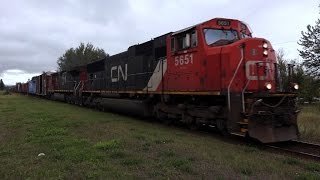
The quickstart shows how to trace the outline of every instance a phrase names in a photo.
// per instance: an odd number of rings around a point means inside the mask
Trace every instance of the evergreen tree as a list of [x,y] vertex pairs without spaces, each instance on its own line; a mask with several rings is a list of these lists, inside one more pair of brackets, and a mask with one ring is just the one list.
[[302,36],[298,43],[298,44],[302,46],[302,50],[298,50],[300,55],[303,59],[304,60],[303,64],[306,68],[306,70],[308,74],[316,77],[320,77],[320,20],[319,18],[316,22],[315,26],[308,25],[307,27],[307,31],[303,31],[301,32]]
[[4,90],[5,88],[5,87],[4,83],[2,79],[0,79],[0,90]]

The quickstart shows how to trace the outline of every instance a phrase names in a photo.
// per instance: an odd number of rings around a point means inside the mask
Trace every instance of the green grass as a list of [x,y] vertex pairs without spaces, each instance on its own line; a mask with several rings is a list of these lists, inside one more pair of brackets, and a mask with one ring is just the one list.
[[[19,95],[0,96],[0,179],[319,179],[320,164],[286,156],[261,151],[254,147],[230,144],[209,135],[200,135],[191,131],[166,126],[156,123],[152,123],[110,113],[105,113],[57,102]],[[43,152],[45,156],[37,156]]]
[[308,141],[320,143],[320,104],[313,104],[311,105],[305,105],[301,107],[302,110],[298,117],[298,122],[299,128],[301,135],[301,139],[305,141]]
[[120,146],[120,142],[118,140],[114,139],[107,141],[99,142],[94,145],[95,148],[105,150],[109,150],[118,149]]

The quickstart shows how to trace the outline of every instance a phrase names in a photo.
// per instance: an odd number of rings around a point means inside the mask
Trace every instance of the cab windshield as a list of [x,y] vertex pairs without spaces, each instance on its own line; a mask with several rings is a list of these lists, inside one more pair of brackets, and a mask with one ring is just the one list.
[[226,45],[234,42],[239,39],[238,34],[236,30],[232,30],[216,29],[204,29],[204,34],[207,45],[212,46],[217,46]]
[[251,38],[252,37],[250,27],[244,23],[241,23],[241,28],[240,35],[242,39],[245,38]]

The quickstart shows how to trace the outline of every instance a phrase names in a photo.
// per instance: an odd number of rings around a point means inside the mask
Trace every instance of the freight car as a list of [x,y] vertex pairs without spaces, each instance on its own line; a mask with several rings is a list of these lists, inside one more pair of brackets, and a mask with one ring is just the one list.
[[28,92],[28,83],[23,83],[19,82],[17,83],[16,83],[15,87],[15,91],[23,94],[27,94]]
[[35,77],[33,77],[28,83],[28,93],[31,94],[36,94],[37,86],[37,82]]
[[210,126],[216,126],[221,132],[244,136],[249,136],[265,143],[297,139],[299,134],[297,122],[296,90],[300,87],[292,81],[284,91],[280,91],[278,80],[278,69],[275,52],[269,41],[263,38],[254,38],[250,29],[244,22],[238,20],[221,18],[217,18],[174,32],[168,33],[141,44],[130,46],[127,51],[102,59],[81,67],[76,67],[71,70],[52,74],[49,79],[45,95],[50,98],[80,105],[95,107],[150,117],[155,117],[168,123],[179,121],[191,127]]

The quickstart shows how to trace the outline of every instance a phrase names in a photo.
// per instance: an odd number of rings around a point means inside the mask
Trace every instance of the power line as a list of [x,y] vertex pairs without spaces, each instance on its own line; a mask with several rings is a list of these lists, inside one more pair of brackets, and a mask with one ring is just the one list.
[[271,43],[274,45],[286,44],[291,43],[297,43],[299,41],[294,40],[296,41],[288,41],[275,43]]
[[[250,17],[253,17],[251,15],[255,14],[257,11],[261,11],[261,9],[260,8],[256,8],[252,7],[252,8],[246,10],[246,12],[248,12],[246,15],[241,17],[241,19],[245,20]],[[259,4],[253,4],[256,5],[259,7],[265,7],[264,4],[265,4],[262,0],[262,2],[257,3]]]

